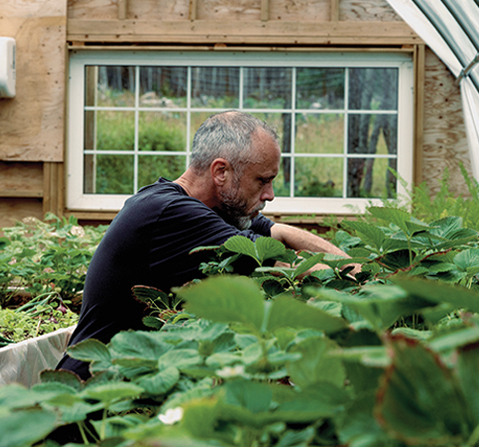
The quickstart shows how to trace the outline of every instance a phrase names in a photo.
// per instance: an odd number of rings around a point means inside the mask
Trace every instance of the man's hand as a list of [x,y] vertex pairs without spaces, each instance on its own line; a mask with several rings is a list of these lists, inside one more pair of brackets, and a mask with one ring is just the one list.
[[[276,223],[271,227],[271,236],[280,241],[289,248],[297,251],[304,250],[313,252],[326,253],[337,255],[347,258],[351,257],[333,244],[318,236],[305,230],[288,225]],[[358,273],[361,271],[361,264],[349,264],[345,267],[351,265],[355,267],[349,274],[354,277]],[[323,264],[319,264],[311,270],[317,270],[324,269],[329,267]]]

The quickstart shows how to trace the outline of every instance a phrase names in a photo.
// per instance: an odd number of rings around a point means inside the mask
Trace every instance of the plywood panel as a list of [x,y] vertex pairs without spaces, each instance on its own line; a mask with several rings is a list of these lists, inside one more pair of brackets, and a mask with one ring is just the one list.
[[320,22],[329,21],[331,16],[331,0],[270,0],[269,13],[269,19],[273,20],[296,21],[300,22],[305,21],[313,21]]
[[[189,0],[126,0],[126,19],[172,20],[188,20],[189,6]],[[68,18],[72,19],[111,20],[118,19],[119,0],[69,0],[68,5]]]
[[136,19],[161,20],[187,20],[189,17],[189,10],[190,0],[177,0],[173,1],[169,0],[128,0],[127,18]]
[[0,197],[43,197],[43,163],[16,163],[0,162]]
[[422,177],[433,193],[438,191],[443,174],[446,166],[450,175],[449,185],[451,191],[464,194],[467,190],[458,164],[462,161],[470,173],[470,166],[460,93],[454,77],[447,68],[429,48],[425,55],[424,132],[423,172]]
[[0,29],[3,36],[14,37],[17,43],[16,52],[16,98],[0,100],[0,159],[15,161],[63,161],[65,69],[66,11],[66,0],[38,0],[27,2],[10,2],[6,0],[0,0]]
[[229,0],[199,0],[197,8],[197,17],[199,20],[250,21],[261,20],[261,2],[257,0],[237,0],[233,1]]
[[79,19],[118,19],[118,0],[68,0],[68,18]]
[[13,226],[18,221],[31,216],[41,219],[43,218],[41,199],[24,199],[4,198],[0,198],[0,230],[3,228]]
[[387,0],[339,0],[339,20],[346,21],[403,21],[395,12],[392,7],[388,4]]

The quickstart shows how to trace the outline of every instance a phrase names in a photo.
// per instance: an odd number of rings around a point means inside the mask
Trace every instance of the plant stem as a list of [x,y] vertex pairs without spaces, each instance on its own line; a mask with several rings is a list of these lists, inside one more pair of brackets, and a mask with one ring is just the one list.
[[106,429],[107,409],[108,408],[104,408],[103,412],[101,428],[100,433],[100,438],[102,441],[105,437]]
[[89,445],[90,443],[86,435],[83,425],[83,421],[81,422],[77,422],[78,427],[84,444]]
[[467,446],[470,447],[476,446],[479,440],[479,425],[477,425],[473,431],[470,437],[467,442]]

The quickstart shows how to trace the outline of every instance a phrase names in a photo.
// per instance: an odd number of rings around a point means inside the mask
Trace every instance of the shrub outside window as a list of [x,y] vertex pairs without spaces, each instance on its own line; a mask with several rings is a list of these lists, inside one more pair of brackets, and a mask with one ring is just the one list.
[[[411,57],[406,53],[217,52],[134,52],[74,51],[70,58],[67,206],[71,209],[119,210],[126,198],[143,186],[156,181],[160,175],[174,181],[186,168],[189,161],[191,143],[198,126],[211,114],[233,109],[242,110],[267,121],[278,132],[282,153],[280,173],[274,182],[275,200],[267,205],[266,212],[281,213],[347,213],[364,209],[365,205],[381,198],[393,198],[404,193],[404,185],[412,181],[413,111],[413,71]],[[396,171],[405,182],[397,180]]]

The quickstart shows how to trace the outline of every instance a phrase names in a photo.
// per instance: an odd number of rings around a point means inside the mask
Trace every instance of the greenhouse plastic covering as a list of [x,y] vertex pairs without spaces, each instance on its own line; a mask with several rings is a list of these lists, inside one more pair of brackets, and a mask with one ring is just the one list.
[[475,179],[479,181],[479,0],[386,0],[402,18],[421,38],[446,65],[456,78],[460,86],[472,171]]
[[39,373],[46,369],[54,369],[60,359],[65,351],[69,340],[75,326],[72,327],[61,329],[52,333],[46,334],[36,338],[27,340],[9,345],[0,349],[0,386],[11,383],[18,383],[28,387],[39,382]]

